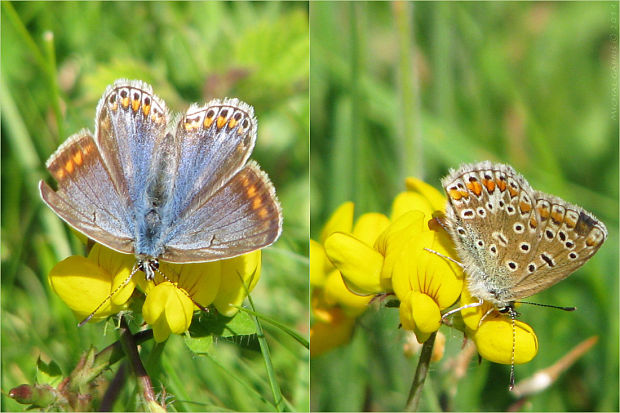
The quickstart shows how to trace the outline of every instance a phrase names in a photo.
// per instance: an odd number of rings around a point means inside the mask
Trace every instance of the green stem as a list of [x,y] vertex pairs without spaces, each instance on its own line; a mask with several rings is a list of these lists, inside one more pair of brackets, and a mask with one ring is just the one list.
[[361,112],[360,104],[361,104],[359,85],[360,69],[363,65],[361,60],[359,21],[361,13],[361,9],[365,5],[353,2],[349,3],[351,52],[350,57],[350,72],[351,80],[349,83],[351,99],[351,124],[350,137],[352,138],[350,142],[351,160],[349,176],[353,178],[352,187],[351,185],[352,193],[350,199],[358,205],[361,198],[360,193],[361,184],[360,179],[361,175],[358,169],[360,153],[360,137],[362,136],[360,132]]
[[424,343],[421,351],[420,358],[412,384],[408,398],[405,411],[417,411],[422,393],[424,385],[429,368],[435,340],[437,332],[434,332]]
[[[270,385],[274,399],[274,404],[277,412],[282,412],[284,409],[284,401],[279,384],[278,384],[271,359],[269,348],[260,320],[255,315],[254,318],[257,330],[257,336],[267,372]],[[248,293],[248,301],[253,312],[255,308],[251,297]]]
[[399,134],[401,150],[398,157],[399,163],[398,168],[399,178],[402,182],[408,176],[422,177],[423,169],[423,144],[420,129],[421,119],[417,102],[418,92],[417,78],[418,79],[413,42],[414,36],[412,25],[414,3],[397,1],[393,3],[393,10],[397,31],[399,50],[398,59],[399,99],[401,107],[398,114],[398,122],[400,126]]

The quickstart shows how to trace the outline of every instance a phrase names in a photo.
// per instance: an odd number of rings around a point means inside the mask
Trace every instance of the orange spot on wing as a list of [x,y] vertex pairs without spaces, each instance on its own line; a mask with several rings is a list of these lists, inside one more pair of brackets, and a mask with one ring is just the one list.
[[537,209],[542,220],[546,220],[549,216],[550,214],[549,207],[545,205],[540,205],[542,206],[537,207]]
[[530,217],[530,221],[529,223],[531,228],[536,229],[538,224],[536,219],[533,215]]
[[218,129],[220,129],[224,126],[226,122],[226,118],[223,116],[219,116],[216,124]]
[[72,159],[75,164],[79,166],[80,165],[82,165],[83,161],[83,156],[81,151],[78,151],[73,154]]
[[489,193],[491,193],[494,191],[495,187],[495,181],[491,180],[484,179],[483,182],[484,185]]
[[467,188],[477,196],[480,196],[482,192],[482,188],[481,183],[476,180],[474,180],[467,183]]
[[551,219],[552,219],[554,223],[558,224],[558,225],[562,223],[564,215],[561,213],[557,211],[553,211],[551,214]]
[[234,128],[237,123],[237,121],[235,119],[231,118],[228,124],[229,128]]
[[448,193],[449,197],[456,201],[457,201],[464,197],[463,196],[461,191],[452,189],[454,190],[449,190]]
[[129,105],[129,97],[125,97],[121,99],[121,103],[124,108],[127,108]]
[[65,163],[64,167],[65,171],[69,174],[72,174],[74,170],[74,164],[72,160],[69,160]]
[[498,179],[495,181],[497,185],[501,192],[504,192],[506,188],[506,181],[501,179]]
[[252,204],[252,208],[255,210],[261,208],[262,204],[262,199],[258,197],[257,197],[253,199]]
[[148,116],[149,113],[151,108],[151,105],[146,105],[146,104],[142,106],[143,114],[146,116]]
[[135,112],[139,109],[141,101],[137,99],[133,99],[132,102],[132,110]]
[[255,185],[251,185],[251,186],[247,188],[247,195],[251,198],[252,198],[256,195],[257,191],[256,192],[256,187]]
[[214,120],[212,117],[205,117],[205,119],[203,123],[205,129],[209,128],[212,124]]
[[519,207],[522,214],[524,214],[530,211],[531,211],[532,207],[531,204],[522,201],[519,203]]
[[517,189],[516,189],[511,186],[508,187],[508,188],[510,195],[512,198],[516,197],[518,193]]
[[62,168],[58,168],[54,173],[54,175],[57,181],[59,181],[59,182],[65,178],[65,172]]

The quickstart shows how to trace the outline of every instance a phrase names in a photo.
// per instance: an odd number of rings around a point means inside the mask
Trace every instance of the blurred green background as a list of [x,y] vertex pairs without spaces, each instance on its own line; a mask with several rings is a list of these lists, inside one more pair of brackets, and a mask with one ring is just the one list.
[[[2,115],[2,411],[25,409],[5,395],[16,385],[33,382],[37,357],[56,361],[67,375],[91,343],[100,349],[118,339],[114,329],[101,323],[78,328],[70,309],[48,288],[47,273],[58,260],[83,249],[66,227],[39,199],[37,181],[42,178],[50,180],[44,162],[67,137],[83,128],[93,129],[96,104],[107,85],[118,78],[141,79],[149,83],[173,112],[185,111],[191,102],[202,103],[216,97],[237,97],[254,106],[259,123],[257,144],[253,156],[272,179],[283,207],[284,227],[280,241],[263,252],[262,278],[252,294],[257,310],[308,337],[308,259],[309,204],[308,169],[309,103],[308,86],[309,64],[308,3],[199,2],[2,2],[2,74],[0,87]],[[159,392],[162,384],[175,401],[170,410],[274,410],[263,358],[254,339],[240,343],[216,342],[209,357],[195,357],[185,346],[181,336],[172,336],[163,352],[161,373],[152,379]],[[276,376],[291,410],[308,410],[308,350],[277,328],[264,324]],[[127,385],[114,409],[123,411],[137,408],[132,386]],[[153,343],[146,343],[143,351],[147,356]],[[117,366],[104,377],[112,378]]]
[[[535,189],[551,193],[591,211],[608,226],[609,238],[595,257],[567,280],[532,298],[536,302],[579,308],[573,313],[522,305],[520,318],[534,327],[539,339],[539,354],[530,364],[516,366],[517,382],[550,365],[588,337],[599,335],[598,343],[543,393],[530,398],[517,408],[534,411],[618,411],[618,3],[571,2],[333,3],[310,3],[311,191],[311,237],[318,240],[321,227],[337,206],[348,200],[356,202],[356,216],[371,211],[389,213],[392,198],[403,189],[405,176],[417,176],[440,189],[440,178],[462,163],[489,160],[508,163],[525,176]],[[403,356],[404,332],[398,329],[398,311],[374,304],[359,321],[351,344],[311,361],[311,408],[318,411],[403,410],[418,359]],[[509,366],[472,361],[465,376],[458,384],[450,381],[451,362],[462,346],[462,336],[444,327],[448,340],[443,361],[432,365],[419,410],[492,411],[518,407],[508,390]]]

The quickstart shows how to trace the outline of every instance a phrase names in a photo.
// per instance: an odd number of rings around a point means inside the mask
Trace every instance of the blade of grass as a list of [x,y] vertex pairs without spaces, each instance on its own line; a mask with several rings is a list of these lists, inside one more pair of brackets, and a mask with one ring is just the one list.
[[[257,336],[265,364],[274,400],[276,411],[280,412],[283,411],[283,403],[284,399],[282,395],[280,387],[275,377],[275,373],[271,359],[269,348],[263,329],[258,317],[254,316],[257,330]],[[248,300],[253,312],[255,308],[250,294],[248,294]]]

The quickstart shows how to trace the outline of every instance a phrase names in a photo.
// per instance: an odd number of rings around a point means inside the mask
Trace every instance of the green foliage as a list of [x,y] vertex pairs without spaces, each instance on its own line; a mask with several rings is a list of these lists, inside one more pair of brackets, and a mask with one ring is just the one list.
[[[119,78],[140,79],[150,83],[172,111],[182,112],[193,102],[204,103],[215,97],[237,97],[254,106],[259,123],[257,145],[252,156],[271,177],[283,207],[284,227],[280,241],[263,252],[262,278],[252,293],[257,313],[267,315],[307,336],[308,292],[308,162],[309,108],[308,85],[309,58],[308,3],[180,2],[69,2],[2,2],[2,75],[0,87],[2,109],[2,372],[3,390],[35,381],[38,357],[66,372],[73,371],[80,354],[93,345],[100,349],[117,340],[116,329],[93,323],[76,329],[77,319],[50,289],[46,276],[54,264],[67,255],[83,251],[83,247],[60,220],[40,202],[37,186],[38,179],[50,179],[44,165],[47,158],[68,136],[85,128],[93,130],[96,105],[106,86]],[[168,393],[172,410],[274,410],[276,404],[261,352],[244,338],[231,342],[217,339],[207,345],[211,358],[195,356],[179,336],[170,337],[163,350],[148,340],[141,345],[143,358],[161,358],[161,363],[146,363],[157,391]],[[265,332],[277,381],[291,410],[308,410],[308,351],[281,328],[265,325]],[[132,385],[125,385],[113,409],[125,411],[145,408],[137,403]],[[257,330],[252,319],[242,312],[228,326],[249,335]],[[14,411],[26,409],[2,393],[1,409]],[[117,363],[101,377],[104,382],[110,381],[119,367]],[[214,361],[223,367],[214,369]]]
[[[536,302],[579,308],[571,313],[523,305],[521,319],[532,325],[539,338],[539,355],[530,363],[516,367],[517,382],[556,362],[581,341],[598,334],[600,341],[550,388],[528,400],[527,409],[535,411],[618,410],[618,7],[616,3],[460,2],[347,3],[317,2],[310,4],[311,64],[311,236],[316,240],[328,216],[344,201],[356,202],[355,215],[375,211],[389,214],[393,197],[403,189],[405,176],[416,176],[440,189],[440,178],[461,163],[488,160],[512,164],[535,188],[583,206],[604,222],[611,234],[598,254],[572,277],[531,299]],[[352,343],[311,361],[312,409],[318,411],[403,410],[418,358],[406,360],[403,351],[406,335],[398,327],[398,311],[376,304],[359,320]],[[447,336],[446,354],[441,362],[432,364],[420,410],[506,410],[514,401],[508,390],[509,366],[471,362],[460,382],[453,381],[450,364],[461,350],[462,336],[442,327]]]

